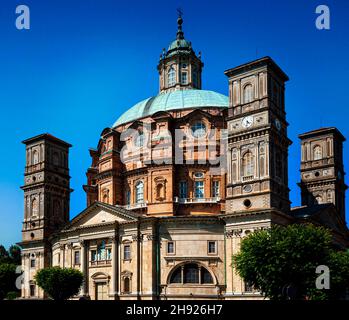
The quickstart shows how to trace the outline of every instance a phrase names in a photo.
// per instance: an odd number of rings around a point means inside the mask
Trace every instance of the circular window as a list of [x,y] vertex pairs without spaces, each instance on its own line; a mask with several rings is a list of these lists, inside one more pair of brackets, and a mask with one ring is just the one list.
[[315,177],[319,177],[320,175],[321,174],[317,171],[316,173],[315,171]]
[[35,237],[34,233],[31,233],[30,235],[32,239]]
[[252,187],[249,183],[248,185],[245,185],[243,189],[245,192],[251,192],[252,191]]
[[245,199],[243,203],[245,207],[248,208],[251,206],[251,201],[248,199],[246,199],[246,201]]
[[191,128],[193,136],[196,138],[198,138],[202,137],[206,135],[206,128],[203,122],[196,122]]

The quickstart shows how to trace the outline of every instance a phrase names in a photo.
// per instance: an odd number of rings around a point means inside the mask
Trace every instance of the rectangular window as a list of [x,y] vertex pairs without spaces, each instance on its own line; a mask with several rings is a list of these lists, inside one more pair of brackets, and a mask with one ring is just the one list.
[[131,194],[129,190],[126,192],[126,205],[130,205]]
[[60,264],[60,253],[58,253],[57,256],[57,263]]
[[167,241],[167,253],[170,254],[174,254],[175,252],[174,247],[174,243],[173,241],[169,241],[168,243]]
[[195,194],[194,192],[195,198],[204,198],[204,181],[195,181]]
[[74,251],[74,264],[76,265],[80,265],[80,251]]
[[187,72],[182,72],[181,75],[181,83],[183,84],[187,84],[188,82],[187,76]]
[[216,241],[208,241],[208,253],[211,254],[216,254],[217,250],[216,252]]
[[184,199],[182,198],[187,198],[187,182],[185,181],[181,181],[179,187],[179,198]]
[[124,245],[124,260],[130,260],[131,258],[131,256],[130,245]]
[[212,197],[219,197],[220,195],[220,182],[218,181],[213,181],[212,186]]
[[30,286],[30,296],[33,297],[35,296],[35,290],[36,292],[35,287],[35,286],[36,285],[32,284]]
[[31,259],[30,262],[30,266],[31,268],[35,268],[36,264],[36,263],[35,259]]
[[97,254],[96,250],[92,250],[91,253],[91,261],[96,261],[97,259]]
[[247,292],[253,292],[253,287],[251,283],[249,282],[245,282],[244,285],[244,291]]
[[107,250],[107,260],[111,260],[112,256],[111,255],[111,250],[109,247]]

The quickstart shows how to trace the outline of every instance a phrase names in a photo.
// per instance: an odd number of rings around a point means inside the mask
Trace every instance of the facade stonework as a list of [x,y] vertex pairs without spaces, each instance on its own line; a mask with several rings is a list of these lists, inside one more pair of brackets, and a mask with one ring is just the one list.
[[310,222],[328,227],[332,231],[334,244],[347,248],[349,234],[346,226],[344,202],[345,190],[342,148],[343,137],[336,128],[323,129],[301,135],[302,145],[301,180],[302,207],[290,208],[288,181],[288,147],[291,142],[288,138],[285,105],[285,85],[288,77],[269,56],[227,70],[229,97],[215,92],[201,89],[202,60],[185,38],[182,28],[183,20],[179,18],[176,38],[162,54],[158,65],[160,94],[140,102],[120,116],[114,125],[103,130],[96,149],[90,149],[91,164],[86,173],[87,181],[83,188],[86,193],[86,209],[69,221],[70,182],[68,156],[71,145],[48,134],[43,134],[24,141],[26,148],[25,182],[23,187],[25,202],[21,245],[23,249],[22,263],[24,272],[22,298],[45,298],[44,292],[36,286],[34,276],[37,271],[48,266],[72,267],[81,270],[84,276],[84,282],[78,297],[89,297],[94,300],[135,299],[263,299],[262,295],[241,279],[233,267],[233,255],[239,252],[242,239],[251,233],[278,225]]

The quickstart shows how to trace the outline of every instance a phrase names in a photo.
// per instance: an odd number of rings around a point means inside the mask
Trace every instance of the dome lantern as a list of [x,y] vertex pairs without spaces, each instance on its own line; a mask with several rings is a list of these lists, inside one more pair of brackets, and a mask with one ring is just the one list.
[[158,63],[160,93],[178,90],[195,89],[201,89],[201,75],[203,64],[198,56],[197,57],[192,47],[192,43],[185,39],[182,27],[183,22],[182,11],[178,10],[177,29],[176,39],[172,41],[168,47],[167,51],[163,51],[159,64]]

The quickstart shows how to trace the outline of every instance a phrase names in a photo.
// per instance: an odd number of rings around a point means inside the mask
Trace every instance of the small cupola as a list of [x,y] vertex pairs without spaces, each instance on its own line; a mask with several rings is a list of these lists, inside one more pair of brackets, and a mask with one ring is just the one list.
[[197,57],[193,49],[191,42],[185,39],[183,29],[182,30],[183,19],[180,11],[177,21],[177,30],[176,39],[171,42],[167,50],[165,48],[160,56],[160,60],[158,65],[160,88],[160,93],[165,92],[169,92],[177,90],[194,89],[201,89],[201,74],[203,66],[201,59],[201,52]]

